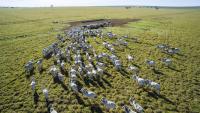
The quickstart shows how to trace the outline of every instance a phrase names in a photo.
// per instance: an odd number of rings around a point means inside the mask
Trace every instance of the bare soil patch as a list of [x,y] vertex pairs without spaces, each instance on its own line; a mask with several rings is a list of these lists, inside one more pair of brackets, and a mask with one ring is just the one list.
[[106,22],[110,22],[111,26],[124,26],[122,25],[126,24],[130,22],[134,22],[142,20],[140,19],[93,19],[95,20],[90,20],[76,21],[68,23],[70,24],[70,27],[78,26],[90,24],[93,24]]

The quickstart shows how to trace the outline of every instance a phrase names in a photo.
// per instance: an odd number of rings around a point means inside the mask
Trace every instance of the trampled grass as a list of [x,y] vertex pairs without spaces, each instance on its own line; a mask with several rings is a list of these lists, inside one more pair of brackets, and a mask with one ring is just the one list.
[[[170,113],[177,112],[181,113],[192,112],[196,113],[200,112],[200,98],[199,94],[200,90],[200,45],[200,27],[199,23],[200,17],[200,9],[196,8],[192,9],[162,9],[157,10],[148,8],[132,8],[128,10],[122,7],[91,7],[79,8],[15,8],[11,9],[5,8],[0,8],[0,84],[0,112],[10,113],[15,112],[23,113],[30,112],[47,112],[44,97],[41,90],[42,86],[48,87],[50,99],[58,112],[68,113],[77,112],[89,113],[96,110],[106,112],[105,108],[100,102],[101,97],[104,96],[110,100],[115,101],[118,105],[117,109],[109,111],[115,113],[119,113],[124,112],[119,105],[123,102],[129,105],[128,100],[130,96],[134,96],[143,107],[147,113],[156,112],[165,112]],[[45,71],[40,75],[36,70],[34,75],[36,79],[39,98],[38,104],[34,104],[32,91],[30,87],[30,79],[25,76],[24,71],[24,64],[31,59],[37,60],[42,57],[41,50],[56,40],[55,36],[59,33],[63,33],[63,30],[69,26],[68,22],[80,20],[97,19],[102,18],[137,18],[142,20],[137,22],[132,22],[126,25],[118,27],[105,28],[104,31],[111,31],[120,35],[129,35],[128,41],[129,43],[128,48],[115,47],[124,67],[129,66],[125,56],[131,53],[135,58],[133,64],[140,68],[140,76],[157,82],[161,84],[161,96],[156,96],[141,89],[130,77],[130,75],[124,76],[115,70],[111,64],[107,69],[108,73],[112,76],[104,75],[103,77],[102,84],[96,83],[88,85],[81,80],[79,80],[83,86],[97,93],[98,98],[93,101],[81,95],[76,96],[68,89],[64,90],[62,86],[53,82],[52,76],[46,73],[53,62],[51,59],[44,61],[44,65]],[[159,43],[164,43],[181,49],[180,55],[169,56],[154,48]],[[145,59],[152,59],[156,61],[156,68],[161,73],[155,73],[144,64]],[[168,57],[172,58],[173,64],[171,69],[164,66],[158,59],[164,57]],[[97,52],[104,51],[109,52],[91,38],[89,38],[90,43],[96,48]],[[140,43],[135,43],[130,39],[133,37],[138,37]],[[65,77],[65,85],[68,86],[68,77]],[[105,39],[112,42],[116,39]],[[100,43],[104,40],[97,39]],[[58,23],[51,23],[54,21],[58,21]]]

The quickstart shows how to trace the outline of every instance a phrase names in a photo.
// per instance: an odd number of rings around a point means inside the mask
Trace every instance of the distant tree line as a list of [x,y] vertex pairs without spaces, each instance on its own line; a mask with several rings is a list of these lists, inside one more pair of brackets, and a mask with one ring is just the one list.
[[125,6],[125,9],[136,8],[153,8],[157,10],[161,7],[155,6]]

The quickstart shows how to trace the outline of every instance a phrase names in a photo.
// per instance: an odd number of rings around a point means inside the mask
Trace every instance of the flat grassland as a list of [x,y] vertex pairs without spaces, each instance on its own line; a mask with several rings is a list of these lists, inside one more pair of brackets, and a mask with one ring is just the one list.
[[[16,112],[20,113],[35,112],[47,112],[44,96],[41,89],[42,86],[48,87],[50,100],[52,101],[55,108],[59,113],[64,113],[81,112],[85,113],[96,112],[106,112],[105,108],[100,102],[101,97],[104,96],[110,100],[115,101],[118,107],[110,112],[117,113],[124,112],[120,106],[122,102],[129,105],[128,101],[129,97],[134,96],[143,107],[147,113],[157,112],[158,113],[164,112],[169,113],[196,113],[200,112],[200,23],[200,8],[162,8],[158,10],[151,8],[136,8],[126,9],[122,7],[73,7],[69,8],[0,8],[0,112],[5,113],[12,113]],[[40,75],[36,70],[34,75],[37,83],[37,88],[39,96],[39,100],[37,104],[34,103],[33,94],[30,85],[30,78],[25,77],[24,68],[24,64],[31,59],[37,60],[42,57],[42,49],[47,46],[56,41],[55,34],[62,33],[69,26],[69,22],[76,21],[96,19],[123,19],[121,18],[142,19],[136,22],[131,22],[126,25],[106,28],[105,31],[111,31],[120,35],[129,35],[129,37],[137,37],[141,43],[134,43],[130,38],[126,39],[129,43],[128,48],[124,48],[123,51],[117,51],[123,66],[127,67],[128,63],[126,59],[126,55],[131,54],[136,58],[133,64],[140,68],[140,76],[157,82],[161,84],[161,94],[160,96],[149,93],[140,88],[130,77],[123,76],[110,65],[107,71],[112,76],[104,75],[101,86],[97,83],[93,84],[86,84],[80,80],[80,83],[85,87],[95,92],[99,97],[94,100],[88,99],[80,94],[76,97],[70,90],[66,90],[59,84],[54,83],[52,77],[47,72],[52,63],[52,60],[45,60],[44,63],[45,72]],[[171,56],[165,54],[156,49],[156,44],[163,43],[180,48],[181,52],[177,55]],[[159,72],[155,72],[148,68],[144,63],[145,59],[152,59],[156,61],[156,67]],[[172,58],[173,62],[172,68],[167,68],[160,63],[159,58],[168,57]],[[98,52],[103,51],[107,52],[100,43],[98,46],[93,40],[89,40],[92,45],[96,48]],[[68,85],[68,77],[65,77],[65,84]],[[115,41],[111,39],[110,42]]]

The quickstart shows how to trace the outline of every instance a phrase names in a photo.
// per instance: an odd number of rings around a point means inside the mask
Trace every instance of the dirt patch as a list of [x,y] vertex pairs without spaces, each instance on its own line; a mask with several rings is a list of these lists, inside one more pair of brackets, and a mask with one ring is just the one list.
[[76,26],[80,26],[89,24],[93,24],[106,22],[110,22],[110,25],[113,26],[124,26],[122,25],[126,24],[130,22],[134,22],[142,20],[140,19],[94,19],[96,20],[91,20],[77,21],[72,22],[68,23],[70,24],[70,27]]

